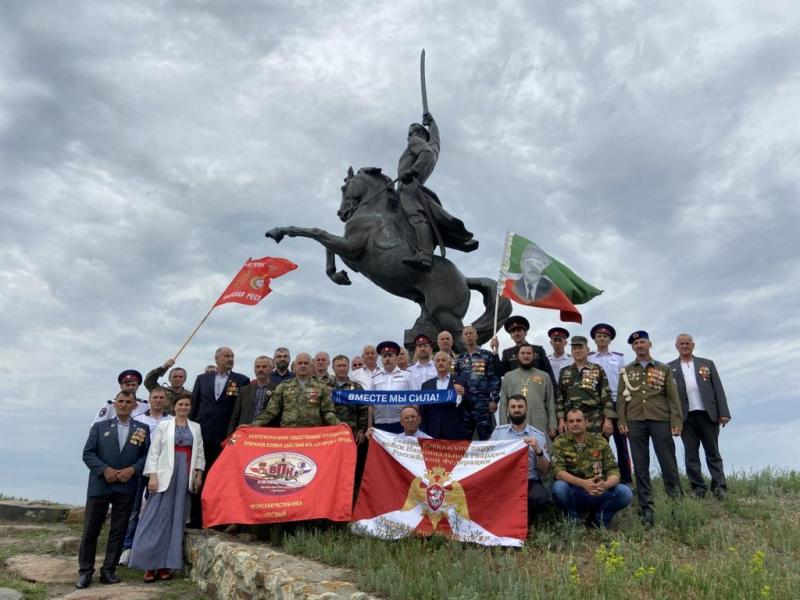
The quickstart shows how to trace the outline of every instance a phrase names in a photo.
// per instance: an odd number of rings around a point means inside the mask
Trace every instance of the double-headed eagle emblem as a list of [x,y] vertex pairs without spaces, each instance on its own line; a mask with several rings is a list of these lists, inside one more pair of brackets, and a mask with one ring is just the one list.
[[448,516],[449,509],[453,509],[457,515],[464,519],[469,520],[469,516],[466,496],[460,483],[455,480],[450,481],[450,473],[445,471],[442,467],[438,466],[426,472],[424,476],[416,477],[411,483],[407,497],[402,510],[412,510],[421,504],[423,515],[428,517],[435,531],[440,520]]

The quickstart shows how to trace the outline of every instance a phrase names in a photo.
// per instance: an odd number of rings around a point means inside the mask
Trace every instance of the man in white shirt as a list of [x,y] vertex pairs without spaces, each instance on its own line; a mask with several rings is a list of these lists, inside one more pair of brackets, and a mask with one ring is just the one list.
[[431,358],[433,347],[432,339],[423,334],[417,335],[414,342],[416,351],[415,352],[416,362],[408,368],[414,378],[416,389],[420,389],[423,382],[436,377],[436,368]]
[[372,378],[383,370],[378,363],[378,354],[374,345],[366,345],[362,351],[361,358],[363,362],[363,366],[357,369],[353,369],[351,373],[351,379],[359,383],[364,390],[372,390]]
[[681,436],[685,451],[685,468],[695,497],[702,498],[708,489],[702,475],[699,449],[702,444],[711,478],[711,491],[717,498],[722,499],[726,496],[726,482],[718,442],[719,430],[731,420],[725,394],[714,363],[710,360],[693,356],[695,344],[691,335],[683,333],[677,336],[675,346],[679,353],[679,357],[668,364],[672,371],[681,401],[684,420]]
[[[412,374],[397,367],[397,356],[401,347],[393,341],[385,341],[378,344],[376,349],[383,362],[383,369],[372,377],[371,385],[369,389],[379,391],[388,391],[411,390],[419,389],[414,380]],[[402,405],[370,405],[369,410],[369,426],[393,433],[401,433],[403,429],[400,419]]]

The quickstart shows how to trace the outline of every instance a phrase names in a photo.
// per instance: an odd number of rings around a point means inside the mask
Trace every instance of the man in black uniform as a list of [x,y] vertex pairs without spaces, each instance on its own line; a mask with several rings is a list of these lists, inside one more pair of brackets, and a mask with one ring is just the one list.
[[[520,366],[517,357],[518,348],[524,343],[528,343],[525,337],[530,328],[528,320],[521,316],[511,316],[504,322],[504,327],[516,344],[512,347],[503,350],[500,361],[500,375],[502,376]],[[551,380],[554,390],[557,389],[557,383],[549,360],[543,347],[531,344],[534,349],[534,358],[533,367],[547,373]],[[495,335],[490,342],[491,350],[496,353],[498,348],[498,341]]]

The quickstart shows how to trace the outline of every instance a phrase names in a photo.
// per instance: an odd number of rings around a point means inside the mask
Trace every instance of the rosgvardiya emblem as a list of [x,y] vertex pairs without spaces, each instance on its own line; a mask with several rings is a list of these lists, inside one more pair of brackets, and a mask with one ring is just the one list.
[[459,482],[450,480],[450,473],[445,471],[442,467],[438,466],[427,471],[424,477],[416,477],[411,483],[407,497],[402,510],[412,510],[418,505],[422,506],[423,515],[428,517],[432,524],[432,529],[436,529],[440,520],[445,517],[449,508],[454,507],[456,513],[464,519],[469,520],[467,501],[463,488]]

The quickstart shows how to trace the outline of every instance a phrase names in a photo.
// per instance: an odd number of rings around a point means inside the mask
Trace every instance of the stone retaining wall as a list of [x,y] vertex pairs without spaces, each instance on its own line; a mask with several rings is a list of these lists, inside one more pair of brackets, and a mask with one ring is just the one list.
[[312,600],[316,599],[337,600],[368,600],[374,598],[361,592],[349,580],[348,571],[279,552],[262,543],[244,543],[236,541],[235,537],[213,531],[199,530],[187,530],[185,540],[185,557],[191,578],[202,591],[223,600],[273,599],[278,600]]

